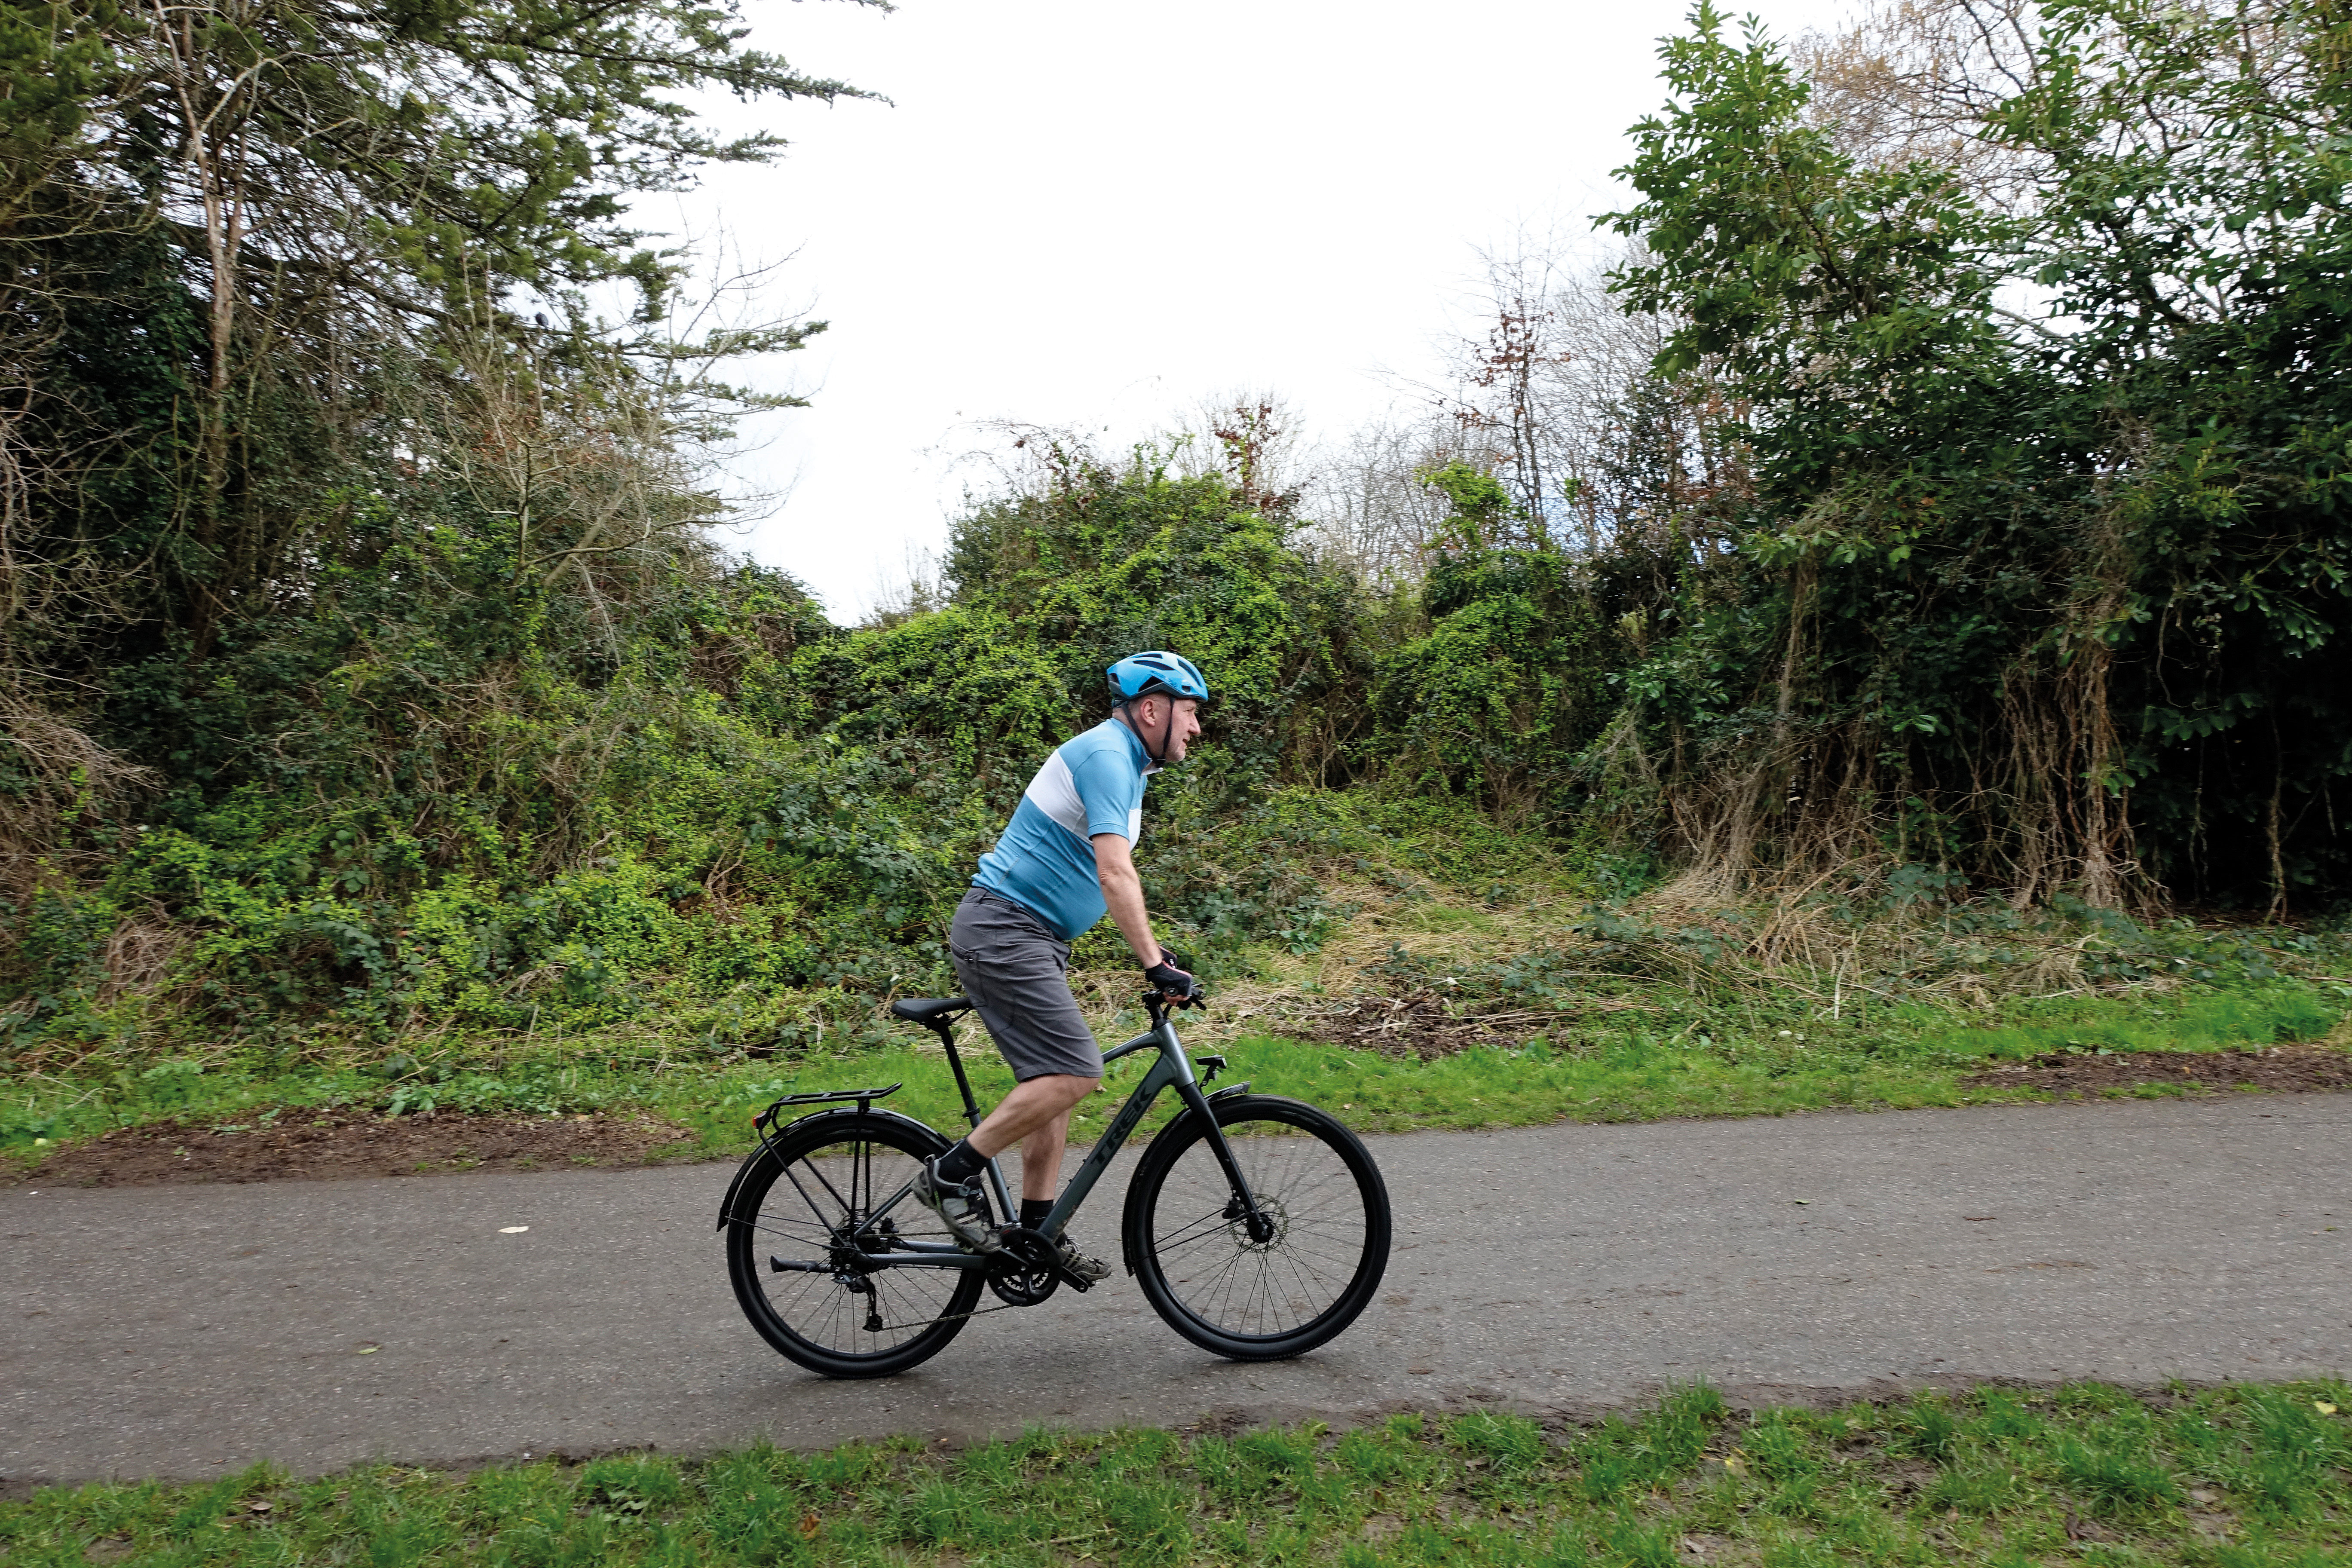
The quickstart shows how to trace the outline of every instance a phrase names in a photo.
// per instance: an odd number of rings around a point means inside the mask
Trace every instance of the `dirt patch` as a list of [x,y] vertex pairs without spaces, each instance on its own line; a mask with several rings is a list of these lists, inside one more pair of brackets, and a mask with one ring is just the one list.
[[645,1164],[693,1136],[688,1131],[646,1116],[528,1120],[437,1114],[389,1119],[348,1110],[291,1111],[274,1122],[232,1131],[177,1123],[161,1123],[115,1131],[56,1153],[19,1178],[58,1186],[122,1186],[184,1183],[349,1178],[484,1171],[520,1171]]
[[1389,1056],[1431,1061],[1482,1045],[1518,1046],[1558,1028],[1583,1013],[1641,1010],[1639,1005],[1609,999],[1587,1001],[1570,1011],[1496,1008],[1480,1012],[1478,1003],[1451,996],[1440,989],[1425,988],[1397,994],[1363,994],[1321,1007],[1291,1005],[1265,1015],[1263,1026],[1291,1038],[1378,1051]]
[[2326,1044],[2284,1045],[2263,1049],[2231,1048],[2209,1052],[2145,1051],[2107,1055],[2053,1053],[1961,1079],[1965,1087],[2041,1089],[2063,1098],[2148,1085],[2171,1085],[2194,1092],[2252,1088],[2284,1092],[2332,1091],[2352,1089],[2352,1054]]

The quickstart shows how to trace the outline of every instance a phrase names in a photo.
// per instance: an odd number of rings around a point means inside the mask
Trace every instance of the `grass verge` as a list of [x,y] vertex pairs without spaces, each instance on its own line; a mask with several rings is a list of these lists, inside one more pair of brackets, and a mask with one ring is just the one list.
[[[1971,1088],[1961,1079],[1996,1065],[2068,1052],[2200,1051],[2311,1039],[2341,1028],[2342,1001],[2307,982],[2277,978],[2228,988],[2015,1000],[1961,1013],[1929,1002],[1862,1003],[1833,1017],[1748,997],[1715,1005],[1686,993],[1652,986],[1636,1005],[1566,1017],[1517,1044],[1486,1043],[1431,1059],[1256,1033],[1203,1042],[1230,1058],[1230,1078],[1327,1106],[1360,1131],[1392,1131],[1853,1109],[1943,1106],[2039,1098],[2032,1089]],[[40,1079],[14,1085],[0,1110],[0,1152],[20,1163],[112,1127],[170,1120],[198,1126],[250,1127],[305,1107],[365,1107],[394,1114],[428,1110],[514,1116],[563,1116],[645,1110],[697,1133],[662,1151],[662,1159],[723,1156],[750,1147],[750,1114],[787,1092],[904,1082],[890,1104],[947,1131],[961,1125],[960,1104],[945,1057],[926,1037],[919,1043],[782,1062],[698,1063],[574,1048],[565,1055],[517,1056],[396,1079],[353,1068],[264,1075],[226,1064],[175,1063],[86,1083]],[[963,1054],[983,1108],[1010,1089],[1011,1079],[979,1029],[962,1030]],[[1122,1063],[1075,1123],[1081,1142],[1100,1129],[1139,1066]],[[2179,1086],[2151,1085],[2119,1092],[2151,1098],[2186,1093]]]
[[2147,1397],[2090,1383],[2040,1393],[1990,1388],[1894,1403],[1733,1414],[1712,1388],[1685,1387],[1644,1412],[1559,1433],[1513,1414],[1403,1415],[1339,1436],[1315,1426],[1220,1436],[1130,1429],[1096,1436],[1043,1430],[950,1454],[908,1438],[804,1455],[760,1447],[688,1463],[655,1454],[492,1467],[459,1475],[383,1466],[300,1482],[262,1466],[211,1485],[101,1484],[0,1504],[0,1555],[17,1564],[366,1563],[373,1568],[436,1564],[776,1564],[1316,1563],[1649,1568],[1723,1562],[1802,1568],[1844,1563],[2174,1563],[2215,1568],[2352,1564],[2352,1389],[2333,1383],[2250,1385]]

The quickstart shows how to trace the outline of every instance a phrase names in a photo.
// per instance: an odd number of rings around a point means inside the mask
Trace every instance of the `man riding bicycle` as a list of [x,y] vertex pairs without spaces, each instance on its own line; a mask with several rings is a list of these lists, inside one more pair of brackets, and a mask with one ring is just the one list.
[[[951,924],[950,954],[965,992],[1017,1080],[1015,1089],[965,1138],[927,1163],[914,1183],[914,1196],[936,1212],[962,1246],[986,1253],[1001,1248],[978,1178],[989,1161],[1017,1142],[1023,1147],[1020,1226],[1034,1229],[1054,1206],[1071,1109],[1101,1084],[1102,1055],[1066,981],[1071,942],[1109,912],[1152,986],[1169,998],[1190,1000],[1198,985],[1153,939],[1132,854],[1149,775],[1183,758],[1199,728],[1196,712],[1210,693],[1198,668],[1177,654],[1147,650],[1110,666],[1111,718],[1059,747],[1038,770],[996,847],[984,856]],[[1108,1277],[1108,1264],[1079,1253],[1066,1234],[1056,1241],[1063,1268],[1088,1282]]]

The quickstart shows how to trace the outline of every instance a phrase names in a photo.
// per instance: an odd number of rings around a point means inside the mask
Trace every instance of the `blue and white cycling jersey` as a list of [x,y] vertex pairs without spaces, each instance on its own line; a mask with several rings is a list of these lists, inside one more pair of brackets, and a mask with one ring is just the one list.
[[1150,767],[1140,740],[1116,716],[1061,745],[1039,768],[995,847],[982,857],[973,885],[1028,908],[1064,941],[1074,940],[1106,914],[1091,840],[1096,834],[1118,834],[1134,845],[1139,837],[1141,805]]

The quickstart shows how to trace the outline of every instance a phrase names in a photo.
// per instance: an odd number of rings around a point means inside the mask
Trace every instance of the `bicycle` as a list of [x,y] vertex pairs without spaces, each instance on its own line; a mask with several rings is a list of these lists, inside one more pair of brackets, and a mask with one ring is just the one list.
[[[1329,1113],[1290,1098],[1251,1094],[1248,1081],[1208,1093],[1225,1058],[1203,1054],[1200,1079],[1173,1027],[1174,1007],[1147,993],[1151,1028],[1104,1055],[1105,1066],[1150,1047],[1158,1055],[1035,1230],[1003,1222],[1000,1253],[967,1252],[911,1194],[913,1173],[953,1142],[923,1121],[875,1104],[904,1085],[783,1096],[752,1119],[761,1143],[739,1170],[719,1210],[731,1284],[751,1323],[775,1350],[809,1370],[833,1377],[885,1376],[912,1368],[943,1350],[973,1315],[1045,1302],[1063,1283],[1083,1292],[1090,1283],[1059,1267],[1055,1243],[1160,1093],[1173,1088],[1185,1108],[1150,1142],[1127,1189],[1121,1229],[1122,1260],[1160,1317],[1192,1344],[1231,1360],[1278,1360],[1304,1354],[1345,1331],[1370,1302],[1384,1272],[1392,1232],[1386,1184],[1363,1142]],[[971,1126],[982,1120],[954,1042],[953,1022],[973,1005],[960,996],[895,1001],[892,1016],[933,1030],[945,1050]],[[998,1161],[988,1163],[985,1186],[997,1222],[1018,1217]],[[823,1110],[778,1124],[785,1108],[852,1100]],[[983,1288],[1003,1304],[977,1308]]]

